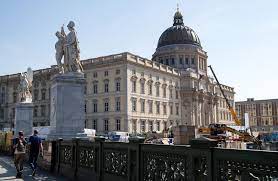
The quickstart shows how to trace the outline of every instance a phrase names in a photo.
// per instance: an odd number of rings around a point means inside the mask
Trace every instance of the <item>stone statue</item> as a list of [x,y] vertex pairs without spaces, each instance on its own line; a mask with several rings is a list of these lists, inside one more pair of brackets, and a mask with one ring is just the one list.
[[[69,72],[82,72],[83,70],[82,66],[80,62],[80,54],[79,43],[77,37],[76,32],[74,28],[76,24],[72,21],[71,20],[67,26],[70,32],[66,35],[66,34],[63,27],[61,28],[61,32],[56,32],[56,36],[58,37],[58,40],[55,45],[56,53],[56,60],[59,67],[59,69],[60,73]],[[62,66],[62,57],[64,57],[64,66]]]
[[[55,35],[57,36],[58,40],[55,45],[56,53],[56,58],[57,64],[59,68],[59,73],[64,73],[64,69],[62,63],[62,59],[64,55],[64,51],[65,37],[61,32],[57,31]],[[62,29],[63,31],[63,26]]]
[[33,76],[33,72],[31,68],[29,67],[25,73],[21,73],[20,78],[19,90],[20,102],[32,102],[32,95],[30,91],[30,90],[32,86]]

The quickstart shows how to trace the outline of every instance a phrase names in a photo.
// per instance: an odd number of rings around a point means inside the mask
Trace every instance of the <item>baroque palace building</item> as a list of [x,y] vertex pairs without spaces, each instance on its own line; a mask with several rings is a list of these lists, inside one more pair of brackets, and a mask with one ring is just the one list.
[[274,128],[278,131],[278,99],[274,99],[256,100],[253,98],[248,98],[247,101],[243,101],[237,102],[235,103],[237,115],[240,119],[244,121],[245,119],[245,113],[248,113],[249,119],[249,124],[253,129],[258,130],[271,130],[268,128]]
[[[156,50],[151,60],[126,52],[118,54],[83,60],[81,62],[84,68],[85,77],[87,82],[84,93],[86,102],[84,109],[86,116],[86,127],[95,129],[100,133],[112,131],[124,131],[132,133],[141,133],[151,131],[162,131],[170,126],[183,125],[206,126],[211,123],[220,123],[233,124],[232,118],[227,108],[226,103],[221,93],[214,80],[208,75],[207,68],[207,53],[203,50],[200,40],[195,32],[190,28],[184,25],[182,15],[178,10],[174,16],[174,22],[172,26],[164,31],[160,37],[158,43]],[[58,72],[56,65],[50,68],[34,71],[34,79],[32,91],[33,96],[34,108],[33,114],[34,126],[47,126],[50,122],[50,98],[51,77]],[[15,105],[18,100],[17,90],[19,82],[20,73],[17,74],[0,76],[0,128],[9,128],[13,127],[15,112]],[[224,91],[232,105],[234,105],[234,88],[222,84]]]

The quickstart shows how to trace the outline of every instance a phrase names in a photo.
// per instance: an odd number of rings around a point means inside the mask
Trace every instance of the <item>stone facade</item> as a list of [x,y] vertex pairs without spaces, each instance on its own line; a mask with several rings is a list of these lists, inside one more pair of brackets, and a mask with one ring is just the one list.
[[255,127],[265,127],[270,126],[270,127],[274,126],[278,127],[278,99],[255,100],[253,99],[255,98],[248,98],[247,101],[243,101],[237,102],[235,103],[236,107],[236,111],[238,115],[239,119],[241,119],[243,123],[245,119],[244,116],[245,113],[248,113],[249,117],[249,122],[250,126]]
[[[85,99],[84,110],[86,114],[85,123],[86,127],[95,129],[99,132],[118,131],[135,132],[140,133],[150,131],[161,131],[171,126],[181,125],[206,126],[211,123],[220,123],[233,124],[232,119],[222,95],[214,80],[207,74],[207,54],[201,46],[201,43],[196,33],[190,28],[184,25],[181,13],[177,11],[174,17],[174,24],[163,33],[159,39],[157,48],[151,60],[146,59],[130,53],[124,53],[95,58],[81,61],[84,68],[86,82],[86,86],[84,91]],[[58,72],[58,68],[54,66],[48,69],[34,71],[34,85],[32,90],[34,105],[34,126],[40,126],[49,125],[49,97],[50,77],[54,75]],[[13,127],[14,117],[14,108],[17,97],[16,87],[19,81],[19,74],[0,76],[0,125],[2,128],[9,127]],[[232,106],[234,106],[234,88],[225,85],[221,85]]]
[[[209,88],[210,91],[215,90],[214,98],[210,97],[209,91],[205,92],[201,90],[196,82],[198,79],[196,74],[190,70],[181,73],[178,69],[128,53],[122,53],[120,54],[107,56],[81,61],[85,71],[86,86],[84,91],[85,99],[85,103],[84,110],[86,114],[86,118],[85,123],[87,128],[94,128],[99,132],[113,131],[146,132],[152,130],[160,131],[172,125],[180,125],[184,124],[200,126],[215,122],[225,122],[232,123],[230,114],[225,106],[225,102],[221,95],[215,83],[211,82],[211,86],[215,89]],[[50,99],[49,97],[50,77],[56,74],[58,70],[54,65],[52,68],[34,71],[34,85],[32,90],[34,105],[33,118],[34,126],[44,126],[50,124]],[[14,120],[13,111],[16,104],[16,89],[19,79],[19,74],[0,76],[1,96],[0,121],[1,128],[6,128],[13,127]],[[222,86],[233,104],[233,88],[227,86]],[[188,80],[184,79],[187,75],[191,78]],[[214,110],[210,112],[209,108]],[[207,109],[207,113],[203,111]]]

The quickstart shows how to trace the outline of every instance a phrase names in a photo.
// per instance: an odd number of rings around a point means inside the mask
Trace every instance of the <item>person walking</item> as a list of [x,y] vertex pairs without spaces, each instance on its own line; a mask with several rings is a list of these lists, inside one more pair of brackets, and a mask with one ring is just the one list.
[[38,131],[36,130],[34,130],[34,132],[32,136],[30,136],[29,141],[30,145],[29,162],[30,165],[32,170],[33,170],[32,175],[33,176],[35,176],[37,167],[37,161],[40,151],[42,156],[43,156],[43,148],[41,139],[38,135]]
[[16,178],[22,178],[23,164],[25,158],[26,150],[26,142],[24,138],[23,131],[19,131],[18,136],[18,137],[14,139],[14,145],[13,143],[14,153],[14,162],[17,172]]

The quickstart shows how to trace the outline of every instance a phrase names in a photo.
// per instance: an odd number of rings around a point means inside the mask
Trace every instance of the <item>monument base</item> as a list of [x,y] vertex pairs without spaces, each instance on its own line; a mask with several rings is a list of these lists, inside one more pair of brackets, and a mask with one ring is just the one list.
[[24,136],[27,137],[31,135],[32,135],[33,121],[33,103],[25,102],[19,102],[21,103],[17,103],[15,109],[15,129],[14,136],[17,137],[19,131],[23,131],[24,132]]
[[85,123],[85,113],[84,109],[85,101],[84,94],[85,82],[84,73],[71,72],[64,74],[58,74],[52,78],[50,107],[51,107],[50,125],[52,128],[48,137],[50,139],[57,139],[62,138],[68,140],[74,137],[86,137],[86,134],[84,133]]

